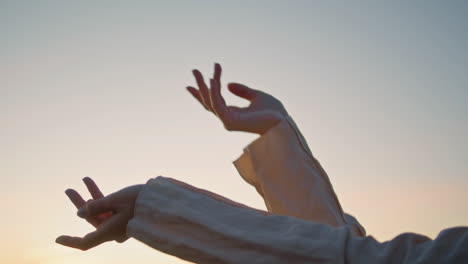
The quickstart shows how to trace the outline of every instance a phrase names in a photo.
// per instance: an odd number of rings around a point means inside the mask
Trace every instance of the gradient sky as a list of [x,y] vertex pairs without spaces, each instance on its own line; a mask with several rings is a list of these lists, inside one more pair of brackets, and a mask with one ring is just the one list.
[[[412,231],[434,237],[443,228],[468,224],[468,64],[468,5],[466,1],[352,1],[214,1],[0,1],[0,164],[2,215],[1,263],[53,264],[58,263],[185,263],[175,258],[158,252],[135,240],[130,240],[124,244],[108,243],[87,252],[73,250],[53,243],[60,234],[83,235],[93,228],[76,217],[75,209],[64,194],[65,189],[71,187],[86,192],[81,180],[85,176],[93,177],[106,193],[161,175],[173,177],[257,208],[265,209],[263,201],[253,188],[243,181],[231,163],[256,136],[238,132],[227,132],[216,118],[205,111],[184,88],[194,83],[191,73],[193,67],[211,75],[214,62],[220,62],[224,67],[223,82],[237,81],[270,93],[280,99],[301,128],[313,152],[328,173],[345,210],[357,217],[370,234],[383,241],[403,232]],[[224,90],[228,103],[246,105],[244,101],[238,100]]]

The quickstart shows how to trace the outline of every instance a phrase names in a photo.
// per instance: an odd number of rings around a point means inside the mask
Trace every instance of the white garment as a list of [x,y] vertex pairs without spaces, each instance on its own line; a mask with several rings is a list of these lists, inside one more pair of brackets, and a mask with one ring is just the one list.
[[200,263],[397,263],[468,263],[468,228],[462,227],[444,230],[434,241],[424,236],[409,233],[403,234],[388,242],[380,243],[370,236],[364,237],[365,231],[353,217],[344,213],[326,174],[318,162],[313,156],[294,122],[288,117],[251,144],[244,150],[244,154],[234,163],[242,177],[256,188],[265,201],[269,212],[260,211],[235,202],[218,195],[169,178],[159,177],[148,182],[140,193],[136,202],[134,216],[127,226],[127,234],[143,242],[156,249],[189,261]]

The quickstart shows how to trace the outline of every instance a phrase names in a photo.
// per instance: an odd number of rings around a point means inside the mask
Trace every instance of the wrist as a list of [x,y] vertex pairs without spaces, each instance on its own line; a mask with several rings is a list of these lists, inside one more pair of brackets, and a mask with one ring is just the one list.
[[266,120],[265,121],[265,125],[263,129],[259,132],[260,135],[264,135],[266,133],[271,129],[277,125],[282,121],[287,118],[287,113],[274,112],[276,113],[272,113],[270,117]]

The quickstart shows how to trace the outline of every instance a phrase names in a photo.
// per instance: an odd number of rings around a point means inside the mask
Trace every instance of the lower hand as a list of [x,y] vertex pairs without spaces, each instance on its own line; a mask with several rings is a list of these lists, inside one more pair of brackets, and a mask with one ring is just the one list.
[[87,250],[108,241],[112,241],[123,242],[127,240],[126,230],[128,221],[133,217],[136,198],[144,185],[136,185],[128,187],[107,196],[103,196],[91,178],[85,178],[84,181],[94,199],[87,202],[85,202],[75,190],[70,189],[66,191],[67,195],[78,209],[78,215],[94,225],[96,230],[82,237],[75,237],[63,235],[56,239],[56,243],[66,246],[83,250]]

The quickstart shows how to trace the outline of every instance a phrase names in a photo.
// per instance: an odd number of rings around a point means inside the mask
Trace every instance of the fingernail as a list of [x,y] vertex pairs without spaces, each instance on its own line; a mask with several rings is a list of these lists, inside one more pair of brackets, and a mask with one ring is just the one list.
[[84,218],[86,217],[86,208],[84,207],[80,207],[77,213],[77,214],[79,217]]

